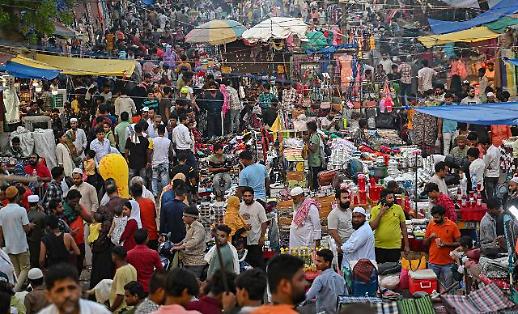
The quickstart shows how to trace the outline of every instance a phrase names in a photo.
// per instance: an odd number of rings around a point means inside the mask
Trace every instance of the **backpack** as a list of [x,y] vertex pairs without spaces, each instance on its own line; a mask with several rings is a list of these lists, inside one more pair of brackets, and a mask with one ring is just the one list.
[[378,272],[375,266],[370,260],[366,259],[360,259],[355,265],[352,270],[351,279],[351,286],[352,296],[361,297],[366,296],[373,297],[377,297],[378,285]]

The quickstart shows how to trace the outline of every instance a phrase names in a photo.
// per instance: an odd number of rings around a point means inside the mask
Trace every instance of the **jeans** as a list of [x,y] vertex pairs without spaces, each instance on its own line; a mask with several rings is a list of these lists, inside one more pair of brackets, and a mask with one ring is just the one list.
[[486,200],[491,198],[495,198],[496,193],[496,189],[498,182],[499,178],[497,177],[485,177],[484,180],[484,186],[486,198]]
[[158,197],[162,190],[169,182],[169,170],[168,163],[164,163],[156,166],[152,167],[152,190],[155,197]]
[[451,271],[452,264],[443,265],[439,265],[430,263],[428,263],[429,269],[432,269],[436,275],[438,279],[438,280],[443,286],[446,289],[452,285],[453,284],[453,280],[452,269]]
[[233,133],[238,132],[239,128],[239,122],[240,114],[241,110],[230,109],[230,133]]
[[400,83],[400,93],[402,106],[405,106],[407,101],[407,97],[410,93],[411,95],[412,84],[410,84]]
[[136,176],[139,176],[143,178],[146,183],[147,183],[146,168],[144,167],[145,168],[137,169],[129,169],[129,180],[132,180],[130,179]]
[[17,283],[15,287],[15,292],[22,291],[22,287],[27,279],[28,272],[30,267],[30,256],[28,251],[23,253],[15,254],[8,254],[10,260],[13,265],[15,272],[17,276]]
[[208,114],[207,119],[207,135],[209,138],[222,135],[222,121],[220,113],[216,114]]
[[231,186],[231,177],[229,173],[226,172],[222,173],[216,173],[213,179],[213,185],[214,191],[216,196],[222,196]]
[[453,138],[453,134],[455,133],[443,133],[443,155],[448,155],[450,150],[451,144]]

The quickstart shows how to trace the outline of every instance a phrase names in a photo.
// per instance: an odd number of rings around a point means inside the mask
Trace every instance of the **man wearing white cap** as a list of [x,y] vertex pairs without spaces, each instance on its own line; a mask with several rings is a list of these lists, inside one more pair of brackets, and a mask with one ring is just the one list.
[[28,278],[32,288],[32,291],[25,296],[24,303],[26,310],[26,314],[35,314],[50,304],[46,297],[46,291],[44,283],[44,278],[42,270],[39,268],[31,268],[28,273]]
[[76,118],[71,118],[70,121],[70,128],[71,129],[67,130],[66,135],[72,140],[74,145],[76,149],[77,155],[81,157],[82,159],[84,156],[84,152],[87,146],[88,142],[86,134],[84,130],[78,127],[78,119]]
[[304,247],[312,247],[320,245],[321,233],[321,228],[318,204],[314,199],[304,197],[304,190],[300,187],[296,187],[291,190],[290,194],[293,200],[295,209],[292,222],[290,227],[289,248]]
[[27,234],[27,238],[29,247],[30,259],[30,263],[31,267],[39,267],[40,243],[45,231],[46,223],[46,217],[47,217],[43,211],[43,208],[38,204],[39,200],[39,195],[29,195],[28,198],[29,208],[27,214],[30,223],[33,223],[34,225],[30,232]]
[[79,168],[75,168],[72,172],[72,178],[74,185],[69,190],[78,190],[81,194],[80,205],[87,209],[90,212],[96,212],[99,207],[99,202],[97,194],[95,187],[88,183],[83,181],[83,171]]
[[357,261],[361,259],[368,259],[375,262],[375,240],[373,231],[370,226],[366,221],[366,211],[361,207],[355,207],[352,212],[352,228],[355,230],[347,241],[342,245],[343,257],[342,265],[349,268],[349,263],[353,261]]
[[518,208],[518,177],[515,176],[509,181],[508,186],[508,194],[505,205],[506,205],[505,208],[508,208],[513,205]]

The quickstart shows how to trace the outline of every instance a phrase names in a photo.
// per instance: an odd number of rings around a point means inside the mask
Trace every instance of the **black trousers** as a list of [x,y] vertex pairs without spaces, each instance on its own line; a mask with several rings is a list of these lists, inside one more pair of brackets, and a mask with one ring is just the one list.
[[393,262],[397,262],[400,260],[401,256],[401,249],[391,249],[375,248],[376,261],[379,265],[380,263]]

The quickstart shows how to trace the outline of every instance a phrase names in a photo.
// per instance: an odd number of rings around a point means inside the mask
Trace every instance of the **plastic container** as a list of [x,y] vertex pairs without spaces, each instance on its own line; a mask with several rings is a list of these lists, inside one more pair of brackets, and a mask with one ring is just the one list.
[[464,221],[481,221],[481,220],[487,211],[487,209],[481,206],[478,206],[474,207],[463,207],[460,209],[461,219]]
[[421,291],[426,293],[431,294],[434,290],[437,291],[438,287],[437,277],[433,270],[429,269],[422,270],[414,271],[409,271],[409,289],[410,295]]

